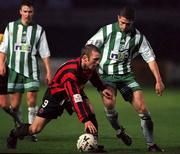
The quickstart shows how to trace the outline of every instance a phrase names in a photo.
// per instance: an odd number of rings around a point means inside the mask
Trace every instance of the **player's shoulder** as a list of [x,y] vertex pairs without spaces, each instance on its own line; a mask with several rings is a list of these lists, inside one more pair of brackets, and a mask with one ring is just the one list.
[[112,22],[114,23],[107,24],[101,28],[104,29],[106,31],[108,32],[106,34],[108,35],[112,33],[115,33],[119,31],[118,24],[118,22]]
[[110,23],[103,26],[102,28],[106,28],[109,27],[117,26],[118,22],[112,22],[114,23]]
[[33,26],[35,29],[35,27],[40,30],[44,30],[43,26],[34,21],[32,21],[29,25],[29,26]]
[[11,21],[7,24],[6,29],[8,29],[9,31],[10,27],[13,28],[16,21]]
[[[71,69],[74,70],[72,69],[76,70],[80,64],[80,58],[75,58],[77,59],[70,59],[66,61],[63,65],[66,66],[66,67]],[[67,66],[68,66],[69,67],[67,67]]]
[[13,24],[17,21],[10,21],[8,24],[8,26]]
[[141,33],[136,27],[135,29],[135,33],[137,34],[141,34]]
[[139,36],[144,37],[143,33],[142,33],[136,28],[134,29],[135,33],[135,36],[141,37]]
[[33,23],[37,25],[36,26],[40,27],[38,28],[43,28],[43,26],[39,24],[35,23]]

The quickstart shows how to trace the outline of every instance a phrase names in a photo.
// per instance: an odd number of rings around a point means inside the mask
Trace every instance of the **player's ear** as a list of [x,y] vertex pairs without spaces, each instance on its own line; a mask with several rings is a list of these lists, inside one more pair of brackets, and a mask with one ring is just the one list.
[[83,55],[82,59],[85,63],[86,61],[87,63],[88,59],[87,55]]
[[21,16],[22,12],[21,9],[19,9],[19,13]]

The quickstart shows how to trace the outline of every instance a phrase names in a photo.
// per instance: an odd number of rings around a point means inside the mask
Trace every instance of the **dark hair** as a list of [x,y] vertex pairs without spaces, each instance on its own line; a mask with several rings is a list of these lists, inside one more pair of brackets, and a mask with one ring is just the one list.
[[94,45],[92,44],[87,44],[89,45],[86,45],[82,48],[81,53],[81,57],[85,55],[87,55],[88,59],[89,58],[92,52],[92,51],[96,51],[96,52],[100,53],[99,49]]
[[135,17],[135,10],[131,7],[126,6],[124,7],[120,10],[120,11],[119,15],[124,17],[128,19],[129,20],[130,20],[134,21]]
[[22,6],[34,7],[34,4],[32,0],[22,0],[20,4],[20,10]]

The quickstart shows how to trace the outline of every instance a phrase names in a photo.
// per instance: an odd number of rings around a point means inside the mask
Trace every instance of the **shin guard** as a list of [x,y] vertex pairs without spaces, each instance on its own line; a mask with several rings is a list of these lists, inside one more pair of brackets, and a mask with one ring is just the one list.
[[143,114],[139,114],[139,115],[141,119],[141,127],[145,138],[147,143],[153,143],[153,120],[152,122],[151,117],[149,113],[145,113]]

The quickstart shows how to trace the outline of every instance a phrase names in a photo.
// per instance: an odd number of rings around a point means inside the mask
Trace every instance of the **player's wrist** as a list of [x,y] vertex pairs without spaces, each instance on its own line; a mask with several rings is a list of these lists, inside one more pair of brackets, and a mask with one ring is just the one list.
[[89,118],[87,117],[85,118],[81,121],[81,122],[85,124],[85,123],[89,121]]

